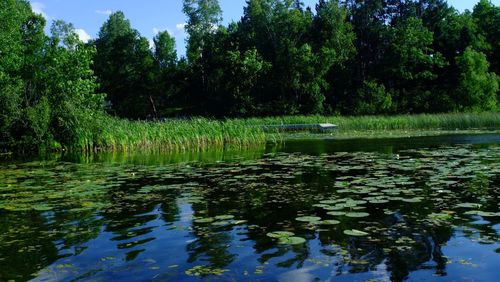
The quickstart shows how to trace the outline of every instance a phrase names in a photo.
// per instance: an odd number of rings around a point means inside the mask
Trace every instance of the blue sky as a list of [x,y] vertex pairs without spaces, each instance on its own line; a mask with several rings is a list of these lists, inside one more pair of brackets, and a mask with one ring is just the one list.
[[[136,0],[30,0],[32,7],[35,12],[40,13],[48,20],[49,24],[54,20],[61,19],[74,24],[81,39],[85,40],[96,37],[101,26],[107,19],[109,14],[113,11],[121,10],[131,22],[133,27],[139,31],[141,35],[151,39],[159,30],[168,30],[176,39],[179,56],[184,54],[186,36],[183,28],[183,24],[186,20],[182,10],[182,0],[144,0],[140,1]],[[224,23],[239,19],[243,12],[243,8],[245,4],[245,0],[220,0],[220,4],[223,11]],[[478,0],[449,0],[448,3],[461,11],[467,9],[471,10]],[[306,6],[314,7],[317,0],[303,0]],[[500,5],[500,0],[491,0],[496,5]]]

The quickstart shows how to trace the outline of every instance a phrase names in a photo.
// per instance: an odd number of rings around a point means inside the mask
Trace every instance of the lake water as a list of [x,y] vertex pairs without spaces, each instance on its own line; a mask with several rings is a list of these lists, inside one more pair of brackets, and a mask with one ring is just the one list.
[[246,281],[498,281],[500,261],[500,134],[385,139],[336,140],[325,138],[291,140],[279,147],[272,146],[243,152],[216,152],[166,155],[157,153],[78,155],[51,156],[34,160],[5,160],[0,163],[0,281],[195,281],[199,280]]

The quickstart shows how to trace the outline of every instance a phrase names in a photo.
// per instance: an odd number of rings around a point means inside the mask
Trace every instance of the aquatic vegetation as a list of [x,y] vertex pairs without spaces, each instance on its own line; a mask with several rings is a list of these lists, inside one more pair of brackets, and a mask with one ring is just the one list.
[[313,223],[319,223],[321,220],[321,218],[316,216],[303,216],[295,218],[295,220],[302,222]]
[[213,275],[219,276],[226,272],[230,271],[226,269],[213,268],[209,266],[194,266],[194,267],[185,271],[186,274],[190,276],[201,276],[201,277]]
[[283,231],[273,231],[275,232],[270,232],[266,234],[268,237],[277,239],[282,238],[291,237],[295,235],[293,232]]
[[306,242],[306,239],[299,237],[291,236],[293,237],[285,237],[279,238],[278,243],[278,244],[293,245],[298,245],[302,244]]
[[354,236],[358,237],[367,236],[369,235],[369,233],[354,229],[350,230],[344,230],[343,233],[350,236]]
[[[90,272],[89,277],[101,278],[108,274],[123,271],[125,277],[138,268],[154,275],[203,277],[220,276],[221,280],[274,277],[285,272],[312,266],[319,267],[315,275],[322,277],[321,267],[336,267],[350,270],[340,275],[372,275],[369,270],[385,261],[391,272],[403,277],[427,264],[432,254],[446,266],[447,260],[459,262],[461,258],[445,258],[446,252],[439,249],[457,236],[460,244],[484,244],[495,257],[500,235],[496,227],[500,222],[500,166],[500,147],[496,145],[454,145],[400,150],[397,155],[375,152],[336,152],[321,154],[270,152],[259,158],[203,163],[189,161],[170,164],[147,165],[110,162],[73,163],[56,161],[38,161],[27,163],[4,163],[0,172],[0,263],[8,267],[0,269],[0,280],[8,280],[27,272],[22,280],[29,280],[30,273],[41,278],[45,275],[61,275],[73,279]],[[94,273],[89,265],[103,270]],[[39,258],[36,263],[27,258]],[[20,261],[28,261],[28,267]]]
[[340,224],[340,221],[336,220],[323,220],[319,222],[322,225],[335,225]]
[[364,212],[349,212],[344,215],[348,217],[357,218],[367,217],[371,214]]
[[[293,134],[286,134],[276,129],[264,130],[263,125],[334,123],[340,128],[329,136],[333,138],[350,138],[363,136],[376,138],[394,136],[404,137],[426,135],[436,135],[458,131],[477,130],[498,130],[500,126],[500,114],[487,112],[480,113],[423,114],[419,115],[341,117],[337,116],[294,116],[215,120],[204,118],[193,118],[185,120],[178,120],[174,119],[161,122],[131,121],[105,116],[99,119],[98,130],[81,131],[72,144],[67,144],[65,149],[76,151],[136,151],[140,150],[157,152],[158,151],[170,152],[189,151],[195,152],[219,149],[252,148],[265,146],[267,142],[278,144],[291,137],[293,138]],[[61,149],[61,145],[54,144],[54,148],[49,147],[46,149]],[[357,169],[355,166],[348,169]]]
[[276,124],[302,124],[325,123],[330,123],[338,125],[340,131],[379,131],[402,130],[456,130],[479,129],[498,129],[500,126],[500,118],[498,113],[491,112],[489,113],[460,113],[438,114],[405,115],[385,116],[355,116],[351,117],[333,116],[327,117],[318,115],[316,116],[292,116],[249,119],[247,122],[255,125],[267,124],[271,125]]

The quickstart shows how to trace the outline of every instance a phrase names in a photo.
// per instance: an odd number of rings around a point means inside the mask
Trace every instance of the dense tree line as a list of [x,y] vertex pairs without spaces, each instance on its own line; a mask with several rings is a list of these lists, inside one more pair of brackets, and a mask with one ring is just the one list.
[[159,34],[152,49],[148,48],[146,38],[142,38],[130,25],[121,12],[113,14],[104,25],[95,44],[97,51],[95,70],[101,84],[101,92],[107,93],[111,112],[123,117],[136,118],[167,116],[174,113],[186,115],[239,116],[337,113],[344,114],[377,114],[496,110],[498,97],[498,54],[500,31],[500,9],[486,0],[481,0],[471,12],[460,13],[442,0],[319,0],[314,10],[295,0],[248,0],[241,19],[226,26],[221,25],[222,13],[217,0],[184,0],[183,10],[187,17],[186,30],[188,34],[186,58],[176,59],[174,39],[165,32]]
[[[68,144],[74,143],[83,132],[90,132],[96,128],[95,117],[101,112],[105,95],[98,94],[98,84],[91,68],[93,58],[96,54],[94,48],[81,42],[72,25],[61,21],[55,21],[51,27],[51,36],[46,36],[44,32],[45,22],[43,17],[32,12],[30,4],[23,0],[1,0],[0,6],[0,149],[10,147],[25,148],[29,149],[45,145]],[[47,144],[54,141],[54,144]]]
[[20,147],[54,141],[58,144],[72,144],[84,134],[99,132],[99,116],[106,112],[119,117],[134,119],[155,119],[163,117],[201,115],[216,117],[306,114],[342,114],[346,115],[498,110],[500,27],[500,9],[487,0],[481,0],[472,11],[459,12],[441,0],[319,0],[314,8],[306,7],[298,0],[247,0],[242,19],[222,26],[222,12],[217,0],[183,0],[183,10],[187,18],[186,30],[188,34],[186,56],[178,58],[173,37],[167,31],[156,34],[153,45],[134,28],[122,12],[114,12],[101,28],[97,39],[85,44],[79,40],[72,25],[59,21],[53,22],[50,37],[44,34],[45,20],[32,12],[27,0],[2,0],[0,5],[0,146],[15,144]]

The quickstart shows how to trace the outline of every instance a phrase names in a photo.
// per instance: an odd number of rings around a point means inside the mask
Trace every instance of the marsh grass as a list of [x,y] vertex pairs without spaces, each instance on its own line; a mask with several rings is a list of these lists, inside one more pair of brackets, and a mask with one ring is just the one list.
[[187,120],[170,120],[162,122],[132,121],[109,117],[105,117],[99,120],[99,125],[93,127],[92,133],[86,132],[80,139],[75,147],[85,150],[125,151],[134,150],[183,151],[203,151],[208,149],[225,148],[246,148],[258,146],[266,143],[268,136],[259,127],[248,127],[243,120],[231,120],[221,121],[202,118],[195,118]]
[[483,129],[500,129],[500,113],[492,112],[486,113],[463,113],[441,114],[400,115],[394,116],[355,116],[351,117],[331,116],[293,116],[265,118],[255,118],[247,120],[248,124],[260,125],[265,124],[273,125],[282,124],[300,124],[331,123],[339,126],[339,131],[351,131],[368,130],[373,131],[377,130],[381,131],[396,130],[460,130]]
[[413,115],[342,117],[336,116],[294,116],[216,120],[204,118],[195,118],[184,120],[170,120],[162,122],[131,121],[118,119],[107,116],[96,118],[89,124],[88,129],[82,132],[72,148],[88,151],[104,150],[109,151],[151,150],[164,151],[202,151],[210,149],[224,148],[239,149],[261,146],[267,142],[278,143],[284,139],[284,134],[275,130],[263,130],[262,125],[322,123],[332,123],[339,126],[339,132],[344,138],[350,134],[354,136],[359,136],[359,132],[380,132],[401,131],[414,132],[417,136],[419,131],[460,131],[476,129],[500,129],[500,113],[480,113],[476,114],[462,113],[452,114],[431,114]]

